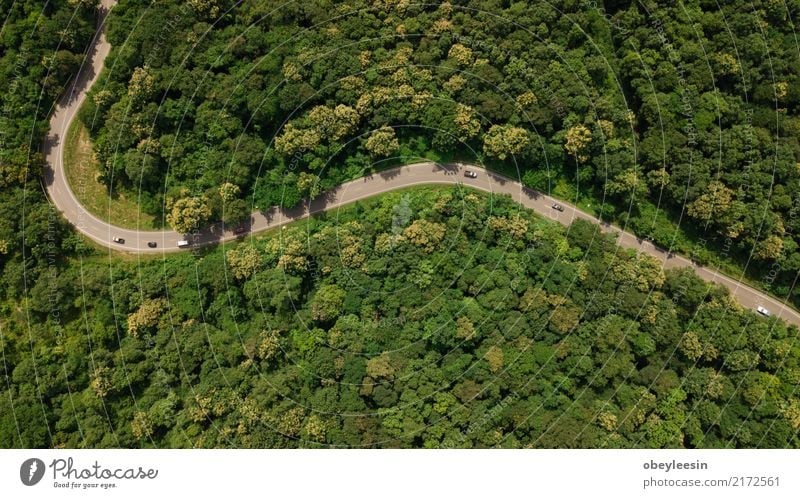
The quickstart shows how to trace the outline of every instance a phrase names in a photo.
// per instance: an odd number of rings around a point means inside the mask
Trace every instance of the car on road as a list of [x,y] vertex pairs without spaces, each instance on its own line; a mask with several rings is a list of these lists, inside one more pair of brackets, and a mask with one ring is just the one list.
[[118,237],[114,237],[113,236],[112,241],[118,244],[124,244],[126,239]]
[[562,212],[564,211],[564,207],[562,205],[555,203],[553,203],[551,207],[556,210]]
[[180,248],[187,247],[190,245],[188,240],[180,240],[179,242],[178,240],[177,246]]
[[762,306],[757,306],[757,312],[766,317],[772,316],[771,315],[771,311],[766,308]]
[[239,226],[235,228],[234,227],[233,233],[237,235],[243,234],[247,232],[248,230],[248,228],[244,226]]
[[464,174],[466,177],[471,178],[477,178],[477,173],[471,170],[466,170]]
[[157,243],[155,241],[151,241],[147,243],[147,246],[151,248],[155,248],[157,247]]

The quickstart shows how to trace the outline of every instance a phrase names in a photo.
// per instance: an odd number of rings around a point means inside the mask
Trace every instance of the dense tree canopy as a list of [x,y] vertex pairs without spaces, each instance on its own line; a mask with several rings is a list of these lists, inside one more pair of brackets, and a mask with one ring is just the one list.
[[[42,310],[49,309],[49,299],[59,302],[64,296],[66,283],[58,284],[49,296],[47,282],[52,282],[49,269],[82,245],[79,237],[69,231],[59,214],[48,205],[41,191],[43,159],[40,149],[47,130],[47,119],[56,101],[81,63],[84,51],[94,33],[95,11],[90,2],[56,0],[44,3],[32,1],[0,0],[1,23],[0,28],[0,270],[4,297],[14,302],[28,290],[34,293],[34,306]],[[3,303],[0,313],[0,330],[7,311]]]
[[44,3],[28,0],[1,0],[2,23],[0,33],[0,189],[7,190],[28,181],[38,181],[43,165],[39,148],[47,128],[47,117],[55,100],[64,92],[66,83],[77,70],[83,59],[83,53],[94,32],[94,10],[90,2],[78,2],[67,0],[57,0]]
[[[800,374],[798,328],[742,310],[723,289],[702,283],[690,270],[664,272],[651,258],[620,249],[594,225],[580,221],[567,228],[524,212],[510,199],[448,188],[425,188],[383,195],[340,211],[335,220],[302,222],[257,239],[192,254],[135,262],[88,257],[47,273],[29,293],[31,317],[9,309],[3,324],[3,349],[7,380],[0,393],[0,446],[131,447],[292,447],[302,446],[405,447],[798,447],[799,407],[794,391]],[[52,298],[57,300],[59,315],[52,313]]]
[[[34,1],[0,0],[1,23],[0,28],[0,214],[0,269],[4,268],[6,261],[15,261],[5,269],[7,275],[16,275],[8,284],[20,285],[23,271],[22,250],[24,244],[23,227],[27,225],[28,243],[42,241],[41,235],[49,234],[55,243],[64,235],[61,219],[50,219],[53,229],[47,232],[48,218],[58,216],[49,213],[39,188],[43,164],[40,148],[47,129],[47,118],[56,100],[64,91],[66,85],[81,63],[85,49],[94,32],[94,10],[89,3],[59,0],[43,3]],[[29,267],[36,275],[38,267],[29,264],[39,258],[46,259],[46,248],[29,248],[28,256]],[[27,208],[27,223],[23,222]]]
[[[363,173],[375,161],[379,168],[387,158],[415,158],[429,153],[456,154],[471,151],[501,160],[517,160],[533,166],[545,156],[542,136],[561,147],[564,126],[593,126],[599,117],[616,129],[616,140],[632,140],[622,93],[605,74],[603,57],[608,55],[574,33],[576,21],[587,26],[593,36],[607,36],[605,28],[580,6],[524,5],[480,1],[433,4],[359,1],[345,3],[318,1],[279,6],[273,2],[213,2],[220,16],[212,21],[206,9],[173,0],[156,3],[132,0],[117,6],[108,34],[114,48],[108,64],[114,67],[94,90],[82,116],[93,132],[103,178],[118,180],[117,188],[144,188],[146,196],[174,198],[181,189],[204,193],[224,182],[235,183],[256,206],[287,205],[308,193],[302,174],[319,175],[322,189]],[[568,112],[555,112],[547,102],[555,98]],[[558,9],[565,8],[575,17],[564,17]],[[168,33],[163,28],[165,19],[171,20]]]
[[[800,2],[704,2],[700,1],[508,2],[492,0],[422,3],[357,0],[344,3],[319,0],[288,5],[265,1],[159,2],[132,0],[117,6],[108,34],[114,46],[107,75],[81,114],[92,130],[103,178],[142,195],[144,208],[161,217],[161,211],[183,188],[210,197],[221,182],[237,184],[246,203],[233,203],[231,222],[243,217],[245,206],[289,205],[384,164],[431,155],[481,161],[519,176],[536,188],[593,196],[603,213],[665,246],[680,245],[672,225],[679,221],[708,248],[723,248],[723,256],[747,264],[748,275],[772,292],[797,298],[791,290],[800,262],[794,183],[800,180],[797,109],[800,92],[800,48],[794,39],[792,19],[800,15]],[[309,173],[321,178],[309,183]]]
[[[592,224],[577,222],[567,229],[520,210],[511,200],[454,189],[424,189],[388,194],[247,242],[152,260],[104,258],[62,220],[41,194],[39,148],[54,101],[74,74],[95,27],[93,1],[0,2],[0,272],[0,338],[5,382],[0,387],[0,447],[299,447],[798,447],[800,360],[797,328],[741,309],[723,289],[703,283],[689,270],[665,271],[652,259],[619,249]],[[484,161],[541,189],[603,202],[598,211],[666,247],[674,244],[677,220],[701,241],[698,260],[713,250],[747,263],[749,273],[772,291],[798,300],[792,285],[800,268],[798,223],[800,55],[793,29],[800,2],[671,1],[527,2],[484,0],[420,3],[403,1],[127,0],[116,5],[106,31],[114,50],[80,114],[93,139],[100,180],[140,196],[142,206],[187,233],[216,218],[230,225],[246,221],[250,208],[295,204],[369,170],[420,157]]]

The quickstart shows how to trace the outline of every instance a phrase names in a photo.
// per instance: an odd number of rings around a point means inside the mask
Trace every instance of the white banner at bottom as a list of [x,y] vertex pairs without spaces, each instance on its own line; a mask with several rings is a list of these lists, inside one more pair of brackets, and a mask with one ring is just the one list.
[[450,496],[464,497],[519,496],[641,496],[664,497],[680,496],[717,497],[753,496],[764,497],[800,497],[800,451],[796,450],[0,450],[0,496],[17,497],[88,496],[112,498],[154,496],[191,492],[203,496],[249,496],[241,493],[281,496],[369,497]]

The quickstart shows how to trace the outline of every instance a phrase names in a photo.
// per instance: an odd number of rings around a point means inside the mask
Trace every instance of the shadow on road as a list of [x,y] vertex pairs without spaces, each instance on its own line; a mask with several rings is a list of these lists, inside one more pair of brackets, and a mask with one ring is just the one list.
[[535,190],[531,189],[527,187],[523,187],[522,189],[522,193],[529,199],[536,200],[538,200],[544,197],[543,194]]
[[[45,158],[49,157],[54,149],[56,149],[60,142],[60,136],[57,134],[48,134],[48,135],[43,142],[42,148],[42,152]],[[46,161],[43,169],[43,180],[45,185],[49,187],[53,185],[55,177],[55,173],[49,161]]]
[[434,162],[432,165],[431,172],[435,173],[438,172],[442,172],[446,175],[457,175],[459,171],[460,165],[453,163],[445,163],[443,164]]
[[503,186],[509,181],[504,177],[491,172],[487,172],[488,177],[494,182],[502,186]]
[[309,212],[313,214],[319,213],[326,210],[331,205],[335,204],[339,198],[339,194],[344,188],[340,186],[323,193],[314,199],[309,204]]
[[394,168],[387,170],[379,172],[378,174],[383,180],[389,181],[395,178],[400,176],[401,172],[401,168],[399,166],[398,168]]

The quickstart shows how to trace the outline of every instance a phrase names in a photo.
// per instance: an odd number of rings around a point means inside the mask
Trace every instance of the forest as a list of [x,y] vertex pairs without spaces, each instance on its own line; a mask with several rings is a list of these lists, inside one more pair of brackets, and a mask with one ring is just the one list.
[[[452,188],[422,188],[385,195],[246,241],[160,258],[113,257],[77,234],[48,202],[42,188],[40,147],[55,100],[67,90],[95,30],[95,2],[90,0],[0,1],[0,245],[0,391],[0,447],[414,447],[649,448],[799,447],[800,414],[797,328],[741,309],[722,288],[706,285],[689,271],[663,271],[655,261],[620,249],[592,224],[577,222],[566,228],[522,210],[509,199]],[[181,231],[217,218],[239,223],[251,209],[294,204],[372,170],[422,158],[479,162],[569,201],[591,201],[602,216],[670,248],[686,237],[704,244],[699,259],[724,255],[765,289],[800,303],[794,283],[800,268],[796,211],[800,177],[798,48],[793,29],[800,1],[605,1],[516,2],[489,0],[413,3],[406,0],[278,2],[270,0],[126,0],[114,7],[106,33],[114,48],[79,117],[92,136],[99,178],[112,191],[140,194],[141,208]]]
[[[800,267],[796,185],[800,180],[797,107],[800,96],[800,58],[792,21],[800,12],[800,2],[736,2],[606,1],[512,2],[493,0],[413,3],[406,0],[282,2],[209,0],[188,2],[131,0],[116,7],[108,35],[114,47],[103,83],[96,86],[81,118],[93,135],[100,179],[115,191],[135,193],[143,210],[179,230],[219,218],[232,225],[246,219],[249,210],[276,205],[289,206],[367,172],[422,158],[464,160],[486,165],[570,201],[585,200],[600,215],[660,244],[695,256],[700,262],[724,264],[727,270],[772,293],[800,304],[793,285]],[[228,196],[217,187],[229,182]]]
[[[3,282],[4,286],[19,286],[22,270],[19,266],[23,250],[23,230],[25,217],[31,242],[44,241],[39,236],[46,233],[48,210],[41,186],[43,159],[40,148],[48,127],[47,119],[57,98],[64,93],[71,77],[77,72],[95,28],[93,2],[79,2],[64,0],[49,1],[43,7],[41,2],[0,0],[0,11],[4,17],[0,35],[0,214],[0,270],[11,277]],[[28,261],[39,257],[29,252],[41,254],[42,249],[29,247]],[[39,265],[33,263],[30,270]]]
[[620,248],[594,224],[579,221],[567,228],[522,210],[509,198],[478,194],[468,189],[428,187],[390,193],[250,240],[173,257],[126,261],[90,254],[31,287],[26,310],[11,310],[3,330],[4,383],[0,400],[0,447],[387,447],[466,448],[799,447],[800,411],[796,390],[800,376],[798,328],[742,310],[723,288],[706,285],[689,270],[664,272],[656,259]]

